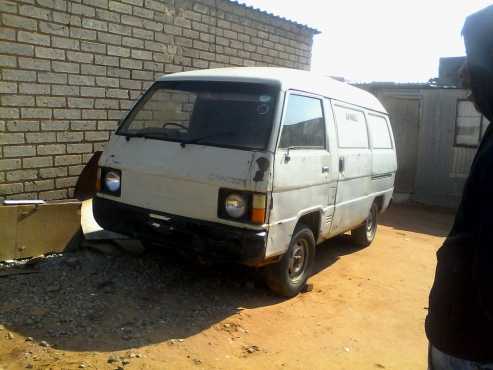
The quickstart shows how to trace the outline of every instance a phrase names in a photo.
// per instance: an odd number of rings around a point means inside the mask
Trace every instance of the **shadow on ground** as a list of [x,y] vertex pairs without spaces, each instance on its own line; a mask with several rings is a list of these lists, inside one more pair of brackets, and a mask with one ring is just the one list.
[[[231,317],[244,308],[262,307],[277,304],[283,300],[272,295],[263,284],[258,270],[230,264],[202,264],[166,250],[154,249],[139,257],[127,254],[109,256],[85,250],[50,256],[18,270],[24,274],[9,274],[9,268],[0,270],[0,323],[10,331],[29,337],[38,342],[45,341],[57,349],[80,351],[117,351],[192,336]],[[380,224],[402,230],[445,237],[453,220],[453,214],[447,211],[439,212],[418,206],[396,206],[380,217]],[[341,256],[360,251],[352,243],[347,234],[323,243],[318,249],[314,273],[330,268]]]
[[[204,265],[165,250],[152,250],[139,257],[128,255],[108,256],[86,250],[76,252],[50,256],[32,266],[29,274],[17,274],[0,278],[0,322],[9,330],[39,342],[45,341],[57,349],[80,351],[117,351],[192,336],[228,318],[244,308],[253,308],[277,304],[283,300],[272,295],[263,284],[258,270],[235,265]],[[318,251],[315,273],[327,268],[337,261],[340,255],[355,251],[345,237],[324,244]]]
[[354,245],[349,234],[344,234],[331,239],[324,242],[317,247],[317,253],[314,268],[314,274],[318,273],[328,268],[332,265],[336,263],[340,258],[340,257],[361,251],[364,248]]
[[453,221],[455,212],[453,210],[436,207],[432,207],[415,204],[410,204],[402,205],[394,204],[391,208],[379,217],[379,224],[401,230],[441,237],[446,237],[450,231]]

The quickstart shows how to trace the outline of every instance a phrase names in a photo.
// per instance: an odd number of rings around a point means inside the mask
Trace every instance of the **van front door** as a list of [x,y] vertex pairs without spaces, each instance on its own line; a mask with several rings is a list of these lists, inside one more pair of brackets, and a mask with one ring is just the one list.
[[276,235],[276,248],[280,248],[281,253],[286,249],[295,226],[299,218],[307,214],[315,214],[319,222],[320,236],[326,234],[330,228],[333,212],[337,182],[337,169],[333,168],[331,153],[329,153],[323,99],[319,97],[297,92],[289,92],[286,98],[280,137],[275,159],[274,177],[272,198],[273,206],[270,219],[274,221],[270,231],[270,235]]

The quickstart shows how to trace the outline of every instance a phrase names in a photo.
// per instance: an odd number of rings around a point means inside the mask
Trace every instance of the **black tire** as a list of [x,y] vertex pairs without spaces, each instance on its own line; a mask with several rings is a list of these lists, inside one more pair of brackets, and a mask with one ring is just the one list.
[[308,278],[310,277],[315,255],[315,241],[313,233],[306,225],[299,224],[295,229],[288,249],[279,262],[266,266],[266,282],[269,288],[278,295],[290,298],[296,296],[304,287]]
[[366,247],[370,245],[373,241],[375,237],[377,230],[378,224],[377,222],[378,208],[376,203],[373,203],[370,209],[369,215],[363,224],[359,227],[351,231],[351,236],[353,243],[360,247]]

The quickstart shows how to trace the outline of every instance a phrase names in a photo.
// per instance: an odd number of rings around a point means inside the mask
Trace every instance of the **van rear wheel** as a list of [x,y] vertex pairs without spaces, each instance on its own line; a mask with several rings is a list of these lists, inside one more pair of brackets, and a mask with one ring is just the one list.
[[296,296],[302,290],[305,285],[307,280],[310,276],[315,254],[315,241],[313,233],[306,225],[299,224],[295,229],[288,251],[284,254],[279,262],[266,266],[266,280],[267,284],[272,291],[277,294],[288,298]]
[[361,247],[366,247],[370,245],[373,241],[375,237],[377,230],[377,220],[378,208],[376,203],[373,203],[370,209],[369,214],[367,218],[363,224],[359,227],[351,231],[351,236],[353,243]]

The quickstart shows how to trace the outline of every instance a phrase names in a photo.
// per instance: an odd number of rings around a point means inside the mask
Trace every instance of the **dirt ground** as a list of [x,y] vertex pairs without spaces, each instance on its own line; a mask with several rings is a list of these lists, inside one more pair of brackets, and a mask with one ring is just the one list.
[[153,251],[140,256],[106,256],[87,251],[52,256],[21,270],[29,273],[1,277],[0,271],[0,369],[197,369],[426,369],[426,343],[423,327],[427,306],[427,298],[434,274],[435,254],[450,226],[453,217],[450,213],[416,206],[395,206],[381,218],[376,241],[366,249],[354,249],[346,236],[329,241],[318,248],[316,272],[310,281],[314,289],[289,300],[280,299],[270,294],[252,270],[235,266],[213,266],[200,264],[165,252]]

